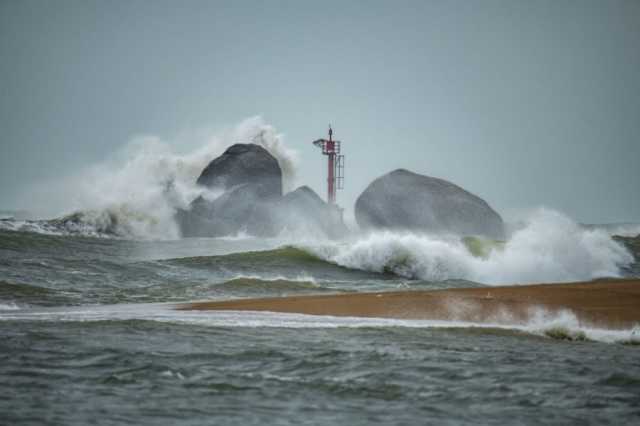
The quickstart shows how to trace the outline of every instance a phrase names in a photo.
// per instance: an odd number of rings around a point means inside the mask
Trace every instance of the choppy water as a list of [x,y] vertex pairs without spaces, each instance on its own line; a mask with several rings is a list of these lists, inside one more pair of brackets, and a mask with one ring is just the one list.
[[[458,244],[416,236],[374,236],[347,243],[308,243],[292,245],[290,241],[245,238],[138,241],[1,230],[0,239],[0,423],[7,424],[348,424],[569,424],[631,424],[640,420],[640,330],[605,331],[583,329],[569,317],[515,327],[440,322],[318,317],[291,314],[173,311],[170,303],[193,300],[383,290],[493,285],[517,275],[524,283],[554,277],[560,280],[594,278],[601,274],[638,275],[632,249],[590,233],[573,236],[575,256],[560,253],[568,246],[559,247],[555,261],[530,259],[539,267],[538,276],[519,258],[528,254],[524,234],[504,251],[480,260],[462,252]],[[558,329],[561,336],[578,338],[573,341],[551,338]],[[584,262],[584,255],[604,260]]]

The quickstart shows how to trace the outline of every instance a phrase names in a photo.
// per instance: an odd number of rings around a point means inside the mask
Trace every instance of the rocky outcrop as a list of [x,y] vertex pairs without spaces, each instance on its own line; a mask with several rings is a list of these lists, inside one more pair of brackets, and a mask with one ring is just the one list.
[[330,205],[324,201],[310,188],[306,186],[302,186],[287,194],[273,206],[271,214],[275,229],[291,231],[302,235],[315,236],[319,235],[331,238],[337,238],[345,235],[348,231],[343,221],[341,209],[334,205]]
[[234,235],[242,232],[258,236],[266,236],[271,235],[269,218],[264,214],[275,200],[263,185],[246,184],[237,186],[211,201],[201,196],[195,199],[188,210],[178,210],[176,217],[183,237],[212,237]]
[[462,236],[479,235],[494,239],[504,239],[504,226],[501,218],[484,200],[456,185],[445,180],[421,175],[402,169],[398,169],[374,180],[357,199],[355,207],[355,218],[362,229],[387,229],[442,233],[451,233]]
[[195,199],[186,210],[180,210],[175,214],[183,236],[188,237],[211,237],[233,235],[243,232],[253,236],[268,237],[275,236],[284,231],[305,235],[336,237],[345,235],[347,230],[342,220],[341,211],[335,206],[328,205],[312,190],[305,186],[282,196],[282,173],[277,161],[270,153],[260,146],[251,144],[238,144],[232,146],[207,166],[196,182],[216,192],[222,191],[222,195],[210,200],[202,196]]
[[235,144],[227,149],[223,154],[209,163],[197,180],[197,184],[216,190],[228,190],[241,185],[250,184],[263,186],[261,191],[263,195],[277,197],[282,195],[282,172],[277,160],[264,148],[255,144]]
[[179,210],[175,216],[184,237],[225,236],[245,232],[260,236],[273,233],[267,212],[271,206],[282,197],[282,172],[276,159],[263,147],[253,144],[236,144],[227,149],[221,156],[211,161],[198,178],[197,183],[215,192],[222,191],[222,195],[210,201],[202,196],[195,199],[187,210]]

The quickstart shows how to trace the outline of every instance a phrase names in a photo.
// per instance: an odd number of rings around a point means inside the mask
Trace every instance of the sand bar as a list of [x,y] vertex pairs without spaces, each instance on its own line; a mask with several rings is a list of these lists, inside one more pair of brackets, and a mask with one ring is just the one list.
[[419,291],[404,291],[303,296],[199,302],[177,305],[176,310],[208,310],[263,311],[317,315],[411,319],[450,320],[499,323],[516,323],[525,322],[542,309],[552,315],[564,310],[570,310],[583,325],[615,329],[630,328],[640,323],[640,279],[626,280],[608,280],[563,284],[545,284]]

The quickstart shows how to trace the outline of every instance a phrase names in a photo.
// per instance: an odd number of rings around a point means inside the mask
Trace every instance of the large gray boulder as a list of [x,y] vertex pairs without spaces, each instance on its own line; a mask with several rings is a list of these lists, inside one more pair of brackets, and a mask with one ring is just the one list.
[[227,149],[223,154],[209,163],[197,180],[197,184],[213,189],[226,190],[245,184],[259,184],[263,186],[264,193],[275,197],[282,195],[282,172],[277,160],[264,148],[255,144],[235,144]]
[[288,193],[272,206],[270,213],[273,227],[278,233],[285,230],[303,235],[336,238],[345,236],[348,231],[343,221],[342,212],[337,206],[326,203],[308,186],[302,186]]
[[196,183],[223,194],[214,199],[208,199],[202,196],[195,199],[186,210],[177,210],[176,217],[183,237],[213,237],[233,235],[241,233],[262,237],[271,237],[287,231],[301,235],[337,237],[344,236],[347,230],[342,220],[342,213],[338,207],[327,204],[312,190],[305,185],[282,197],[282,172],[276,159],[262,147],[252,144],[236,144],[229,148],[219,157],[210,162],[198,179]]
[[357,199],[355,207],[355,218],[360,227],[365,230],[378,229],[406,230],[422,232],[443,233],[451,233],[462,236],[477,235],[495,239],[504,239],[504,226],[501,218],[484,200],[456,185],[445,180],[421,175],[403,169],[399,169],[375,179]]
[[268,236],[272,235],[269,217],[265,213],[276,200],[266,189],[264,185],[256,184],[245,184],[234,187],[212,201],[208,200],[201,196],[195,199],[188,210],[178,210],[176,217],[183,237],[213,237],[235,235],[241,233],[246,233],[258,236]]
[[263,147],[253,144],[236,144],[227,149],[221,156],[211,161],[198,178],[197,183],[215,191],[223,191],[222,195],[211,201],[202,196],[195,199],[187,210],[178,210],[175,216],[184,237],[211,237],[232,235],[243,232],[259,235],[272,232],[269,220],[269,216],[265,213],[273,203],[277,202],[282,197],[282,172],[276,159]]

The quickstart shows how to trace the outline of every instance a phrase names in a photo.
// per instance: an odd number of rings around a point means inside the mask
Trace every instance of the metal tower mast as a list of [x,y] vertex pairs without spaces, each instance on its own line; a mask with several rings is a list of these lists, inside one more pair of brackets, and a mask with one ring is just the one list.
[[330,139],[320,139],[313,141],[314,145],[322,149],[322,154],[328,156],[327,191],[327,202],[330,204],[336,204],[336,190],[344,188],[344,155],[340,155],[340,149],[341,141],[333,141],[333,131],[330,125],[329,127],[328,134]]

